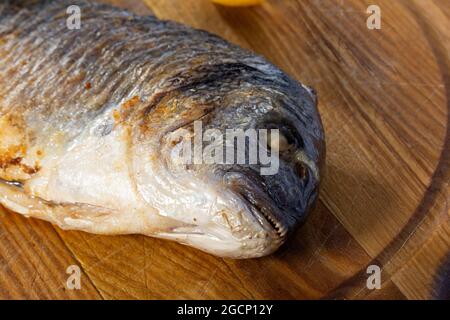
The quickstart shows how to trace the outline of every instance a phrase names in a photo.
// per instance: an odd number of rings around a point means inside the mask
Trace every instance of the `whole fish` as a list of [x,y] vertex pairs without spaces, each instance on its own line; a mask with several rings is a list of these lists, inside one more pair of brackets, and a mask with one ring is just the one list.
[[[207,32],[150,16],[139,16],[115,7],[84,0],[11,0],[0,3],[0,204],[25,216],[44,219],[63,228],[101,234],[141,234],[174,240],[222,257],[243,258],[260,257],[274,252],[304,218],[316,200],[325,151],[324,136],[314,91],[292,79],[263,58]],[[220,161],[220,147],[210,154],[217,162],[198,161],[198,144],[191,149],[197,161],[185,158],[193,141],[199,142],[203,151],[224,141],[201,135],[207,131],[224,132],[229,130],[266,132],[266,139],[258,142],[260,149],[278,156],[275,174],[262,174],[265,165],[260,161]],[[251,151],[253,139],[246,141],[243,148],[225,143],[223,151]]]

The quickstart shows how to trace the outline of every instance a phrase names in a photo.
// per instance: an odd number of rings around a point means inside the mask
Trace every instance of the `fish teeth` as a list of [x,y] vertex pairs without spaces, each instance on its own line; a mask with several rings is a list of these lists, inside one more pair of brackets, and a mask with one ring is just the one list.
[[267,220],[269,221],[272,226],[277,232],[279,235],[279,236],[283,238],[286,234],[286,231],[279,221],[275,220],[271,215],[264,213],[261,209],[260,211],[266,219]]

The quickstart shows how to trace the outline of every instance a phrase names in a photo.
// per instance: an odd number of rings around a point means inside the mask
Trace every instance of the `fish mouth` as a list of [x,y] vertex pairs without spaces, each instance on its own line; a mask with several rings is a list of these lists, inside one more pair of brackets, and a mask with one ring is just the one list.
[[223,179],[228,186],[245,204],[248,208],[254,219],[258,222],[262,229],[268,233],[270,237],[278,242],[284,242],[291,229],[288,221],[284,221],[282,211],[264,190],[260,182],[256,176],[251,177],[248,172],[244,173],[232,172],[227,172]]
[[281,211],[273,205],[266,201],[255,198],[254,193],[249,192],[245,190],[240,190],[239,195],[249,206],[254,218],[256,218],[262,227],[271,234],[272,238],[274,238],[281,243],[285,241],[289,232],[289,228],[282,220],[278,218],[281,214],[275,214],[274,211]]

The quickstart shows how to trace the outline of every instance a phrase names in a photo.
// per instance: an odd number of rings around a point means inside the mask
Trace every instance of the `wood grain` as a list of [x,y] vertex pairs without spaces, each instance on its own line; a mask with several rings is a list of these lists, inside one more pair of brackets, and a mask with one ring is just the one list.
[[[153,13],[162,18],[175,20],[210,31],[263,55],[297,79],[316,88],[319,94],[319,106],[327,136],[327,170],[317,208],[288,244],[271,257],[241,261],[222,259],[170,242],[139,236],[110,237],[58,230],[44,222],[26,219],[9,212],[2,212],[0,222],[0,298],[102,298],[106,299],[205,298],[308,299],[327,298],[380,299],[413,299],[444,298],[449,296],[448,276],[450,267],[449,185],[450,175],[449,119],[450,79],[450,5],[447,0],[377,0],[382,12],[382,30],[369,30],[366,26],[367,8],[372,1],[360,0],[339,1],[329,0],[270,0],[258,7],[233,9],[214,5],[206,0],[147,0],[143,1],[103,0],[143,14]],[[78,291],[64,290],[65,270],[69,264],[79,264],[83,269],[82,289]],[[382,289],[374,291],[366,289],[366,267],[371,264],[382,266]]]
[[1,211],[0,213],[0,298],[5,299],[83,299],[100,298],[100,295],[84,272],[82,276],[83,280],[83,290],[66,290],[66,281],[69,275],[65,272],[70,265],[79,265],[79,263],[51,225],[42,221],[24,218],[17,214]]

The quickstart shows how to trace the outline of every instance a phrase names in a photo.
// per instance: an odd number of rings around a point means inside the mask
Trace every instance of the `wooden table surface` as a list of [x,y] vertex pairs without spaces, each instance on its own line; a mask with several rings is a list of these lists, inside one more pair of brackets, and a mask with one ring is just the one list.
[[[210,31],[263,55],[297,79],[316,88],[319,95],[319,107],[327,137],[327,167],[317,208],[288,244],[275,254],[266,258],[238,261],[218,258],[172,242],[140,236],[103,236],[61,230],[43,221],[24,218],[17,214],[0,209],[0,298],[86,299],[205,298],[307,299],[324,298],[392,299],[449,297],[450,258],[449,191],[450,142],[449,136],[450,62],[450,2],[446,0],[377,0],[382,16],[381,30],[368,30],[366,9],[374,1],[358,0],[269,0],[260,7],[235,9],[216,6],[205,0],[170,0],[120,1],[109,1],[145,15],[150,9],[159,17],[175,20]],[[82,271],[80,291],[65,288],[68,265],[79,265]],[[381,290],[369,290],[366,286],[368,265],[381,266]]]

